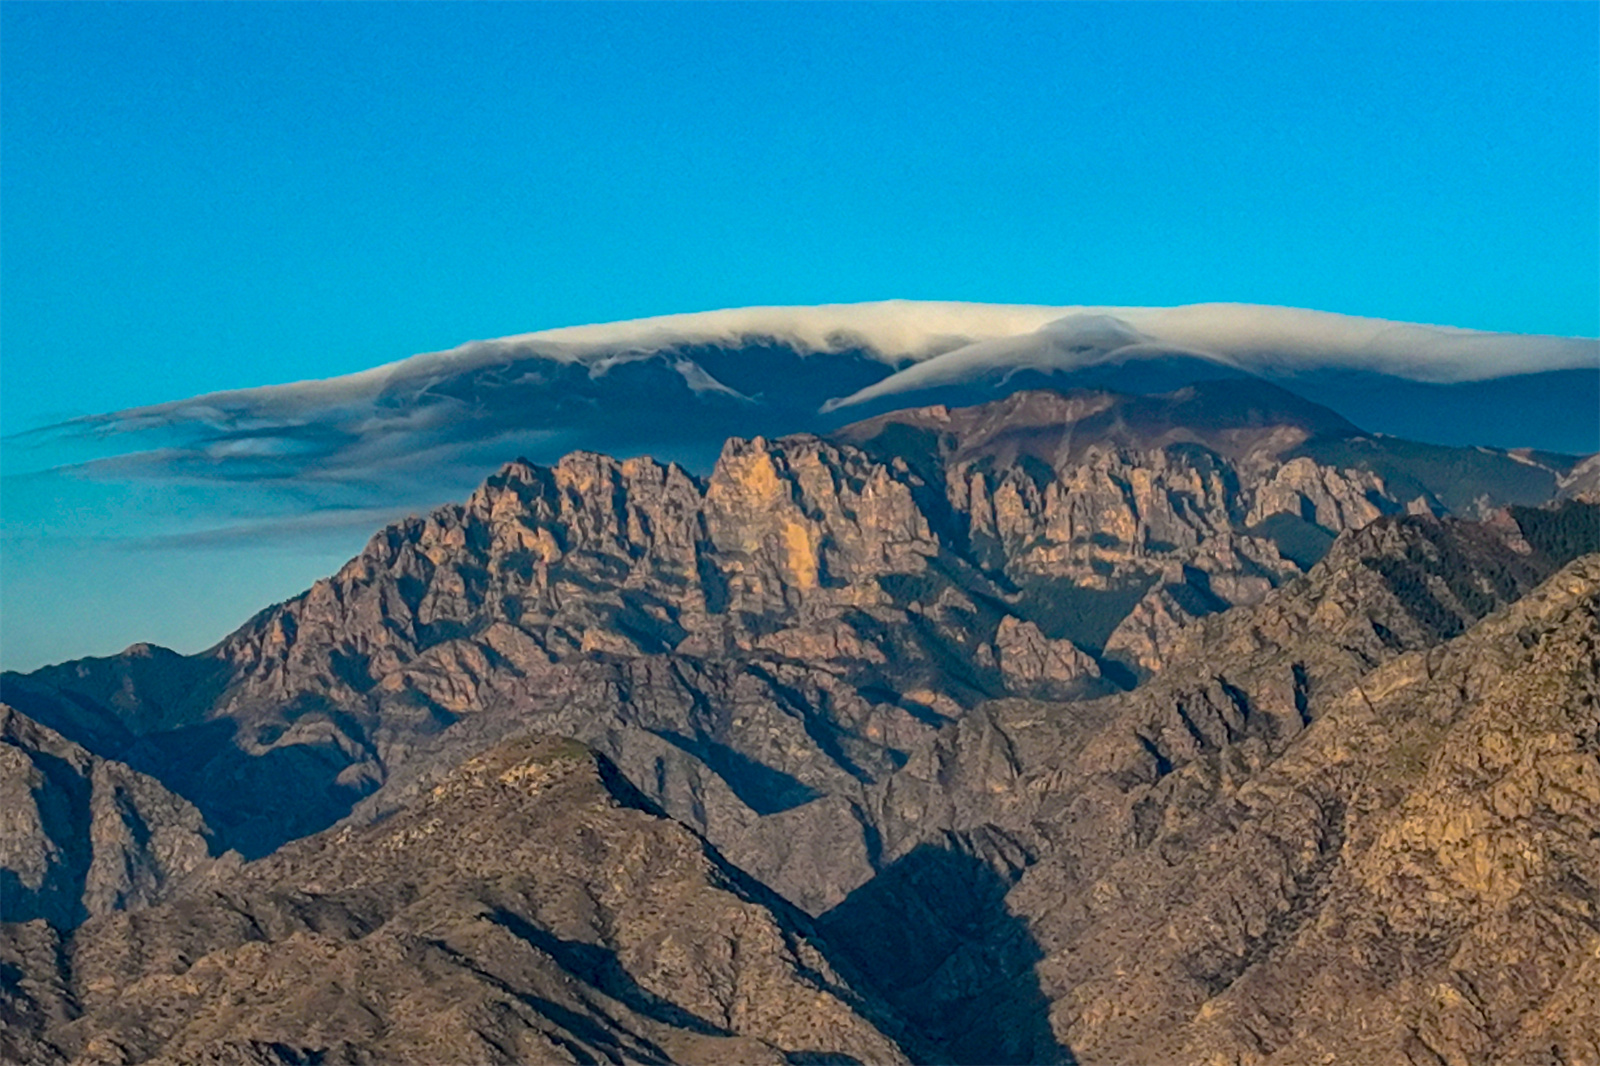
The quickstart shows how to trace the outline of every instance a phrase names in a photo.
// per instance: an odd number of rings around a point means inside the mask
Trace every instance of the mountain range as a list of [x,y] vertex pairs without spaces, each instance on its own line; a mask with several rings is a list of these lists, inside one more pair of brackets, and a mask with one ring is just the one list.
[[336,378],[230,391],[82,418],[5,438],[6,547],[13,571],[5,590],[5,667],[25,668],[152,639],[189,651],[205,647],[260,603],[288,596],[353,554],[374,527],[463,496],[512,455],[550,466],[573,450],[672,461],[698,476],[708,476],[726,439],[834,433],[850,423],[913,406],[974,406],[1022,391],[1087,389],[1149,396],[1219,379],[1272,384],[1324,405],[1365,431],[1429,444],[1585,456],[1600,450],[1600,341],[1501,334],[1231,303],[1172,308],[1048,307],[891,301],[872,304],[738,309],[560,329],[473,343]]
[[[1159,319],[1040,321],[1044,342],[1000,347],[1030,374],[1068,339],[1101,338],[1089,364],[1183,377],[1167,392],[1080,387],[1082,367],[1047,366],[1050,390],[993,381],[992,350],[934,343],[896,376],[960,355],[979,376],[917,374],[904,390],[857,346],[864,397],[831,410],[871,416],[815,432],[726,438],[710,468],[588,451],[506,464],[462,502],[386,526],[343,568],[194,656],[148,646],[0,678],[7,800],[0,830],[4,1054],[25,1061],[1241,1062],[1572,1062],[1600,1060],[1600,852],[1591,828],[1600,816],[1600,467],[1576,453],[1418,442],[1379,433],[1269,381],[1236,336],[1225,376],[1195,377],[1194,350],[1131,360],[1104,357],[1161,339]],[[670,364],[690,392],[741,411],[751,392],[709,357],[652,354],[595,376]],[[875,409],[927,388],[975,389],[987,402]],[[236,422],[227,442],[284,440],[282,427]],[[355,411],[370,383],[349,383],[336,399]],[[1396,357],[1368,338],[1369,361],[1394,370]],[[460,404],[448,374],[423,390]]]

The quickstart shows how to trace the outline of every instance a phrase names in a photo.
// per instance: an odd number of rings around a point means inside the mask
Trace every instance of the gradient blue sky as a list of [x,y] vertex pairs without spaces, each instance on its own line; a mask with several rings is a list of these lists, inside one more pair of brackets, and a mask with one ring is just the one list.
[[391,5],[6,3],[1,6],[3,428],[11,433],[52,419],[220,389],[338,373],[474,339],[567,324],[727,306],[903,297],[1053,303],[1161,304],[1235,299],[1498,330],[1594,335],[1599,332],[1600,4],[956,5],[509,4]]
[[[739,305],[914,298],[1070,304],[1158,305],[1232,299],[1495,330],[1600,335],[1600,3],[829,5],[3,3],[0,18],[0,430],[11,434],[60,419],[220,389],[332,375],[475,339],[570,324]],[[9,545],[4,659],[9,666],[114,649],[113,628],[73,615],[116,560],[69,576],[89,591],[19,606],[17,571],[59,564]],[[229,593],[244,610],[291,591],[346,550],[242,576]],[[222,634],[214,619],[148,635],[191,648]]]

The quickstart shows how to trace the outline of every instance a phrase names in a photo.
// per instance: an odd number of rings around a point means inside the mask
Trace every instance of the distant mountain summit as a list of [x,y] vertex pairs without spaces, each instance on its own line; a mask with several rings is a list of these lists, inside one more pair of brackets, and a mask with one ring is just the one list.
[[833,436],[859,444],[877,440],[897,427],[925,429],[949,437],[959,458],[993,457],[1009,464],[1022,454],[1053,462],[1098,447],[1157,449],[1180,443],[1197,444],[1234,460],[1258,453],[1276,455],[1309,439],[1338,440],[1367,436],[1362,430],[1333,411],[1259,379],[1242,378],[1229,380],[1203,380],[1162,395],[1129,395],[1101,390],[1038,390],[1014,393],[1001,401],[955,409],[940,405],[893,412],[847,426]]
[[129,462],[206,479],[338,471],[352,476],[405,463],[407,454],[474,464],[514,449],[549,461],[574,448],[675,458],[704,467],[726,436],[825,430],[884,410],[941,403],[960,407],[1029,389],[1086,387],[1155,394],[1221,376],[1270,380],[1377,431],[1441,443],[1499,445],[1586,454],[1600,449],[1594,412],[1600,400],[1600,340],[1480,332],[1264,306],[1217,304],[1170,308],[1083,308],[890,301],[866,304],[738,309],[551,330],[465,345],[338,378],[233,391],[78,420],[52,432],[93,435]]

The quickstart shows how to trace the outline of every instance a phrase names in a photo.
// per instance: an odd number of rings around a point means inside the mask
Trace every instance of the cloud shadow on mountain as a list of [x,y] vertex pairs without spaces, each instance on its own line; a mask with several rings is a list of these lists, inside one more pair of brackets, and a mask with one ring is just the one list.
[[1004,898],[1023,871],[970,853],[952,836],[942,842],[919,844],[816,921],[826,941],[859,969],[871,986],[938,1050],[944,1061],[959,1064],[1075,1064],[1074,1054],[1056,1039],[1049,1020],[1049,1005],[1032,967],[1044,954],[1023,921],[1008,911]]

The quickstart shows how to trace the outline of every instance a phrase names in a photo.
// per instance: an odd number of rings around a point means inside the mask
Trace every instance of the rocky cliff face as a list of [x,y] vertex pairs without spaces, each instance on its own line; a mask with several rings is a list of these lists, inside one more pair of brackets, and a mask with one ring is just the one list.
[[[892,1062],[897,1041],[930,1062],[1107,1062],[1545,1061],[1586,1061],[1596,1040],[1593,893],[1600,871],[1589,828],[1599,814],[1596,697],[1600,690],[1600,555],[1588,554],[1539,583],[1575,529],[1600,537],[1592,510],[1572,523],[1553,511],[1505,529],[1415,517],[1388,519],[1343,539],[1308,577],[1194,628],[1172,669],[1136,691],[1090,702],[986,700],[918,745],[904,766],[867,791],[882,871],[810,925],[674,823],[636,808],[648,803],[582,746],[513,740],[467,762],[377,824],[331,829],[241,869],[219,866],[173,902],[95,918],[65,940],[41,921],[5,929],[7,1053],[26,1061],[363,1061],[362,1055],[553,1061],[617,1055],[669,1061],[808,1061],[813,1052]],[[717,955],[730,930],[774,930]],[[827,1033],[850,1033],[849,1050],[816,1037],[828,1003]]]
[[[1284,788],[1307,810],[1306,824],[1322,831],[1318,856],[1290,875],[1308,883],[1309,892],[1249,889],[1238,875],[1201,904],[1199,914],[1220,917],[1235,903],[1243,915],[1206,938],[1227,984],[1174,1032],[1170,1046],[1200,1061],[1322,1062],[1328,1054],[1423,1061],[1579,1062],[1600,1060],[1600,937],[1595,920],[1600,854],[1593,828],[1600,820],[1600,673],[1600,558],[1590,556],[1558,573],[1538,591],[1441,648],[1402,657],[1364,676],[1241,802],[1260,811]],[[1273,838],[1287,845],[1294,831],[1285,819],[1253,818]]]
[[[1597,993],[1588,965],[1596,875],[1588,800],[1600,763],[1588,743],[1599,676],[1593,634],[1600,556],[1587,555],[1525,594],[1551,564],[1475,525],[1388,519],[1343,540],[1313,573],[1254,606],[1206,621],[1167,672],[1136,692],[1075,706],[1006,699],[982,705],[917,754],[877,794],[886,855],[899,857],[822,921],[917,1024],[984,1043],[988,1061],[1148,1062],[1529,1061],[1548,1047],[1585,1062],[1599,1030],[1567,1013]],[[963,916],[926,871],[954,869],[988,887],[989,905]],[[1473,601],[1491,593],[1517,605],[1474,625]],[[1518,720],[1528,737],[1494,739],[1499,762],[1472,746]],[[1446,1021],[1430,1021],[1459,994],[1465,1004]],[[1529,1057],[1494,1057],[1513,1040]],[[1584,516],[1592,542],[1600,530],[1592,510]]]
[[[1064,698],[1105,694],[1160,669],[1197,619],[1262,597],[1309,566],[1336,534],[1409,507],[1365,458],[1339,468],[1300,454],[1319,442],[1366,441],[1396,470],[1406,458],[1324,410],[1271,387],[1235,383],[1187,388],[1168,397],[1029,393],[971,410],[927,409],[882,417],[827,439],[731,440],[706,480],[671,465],[577,453],[548,468],[513,462],[461,505],[385,529],[340,573],[259,616],[206,655],[187,659],[150,649],[4,679],[8,700],[96,752],[150,773],[199,806],[226,844],[254,857],[348,815],[380,814],[473,749],[528,727],[580,737],[614,758],[648,795],[813,913],[833,905],[877,868],[869,792],[935,730],[984,699],[1004,695]],[[1460,461],[1501,497],[1557,491],[1546,469],[1475,452]],[[818,876],[810,857],[823,851],[852,857]]]

